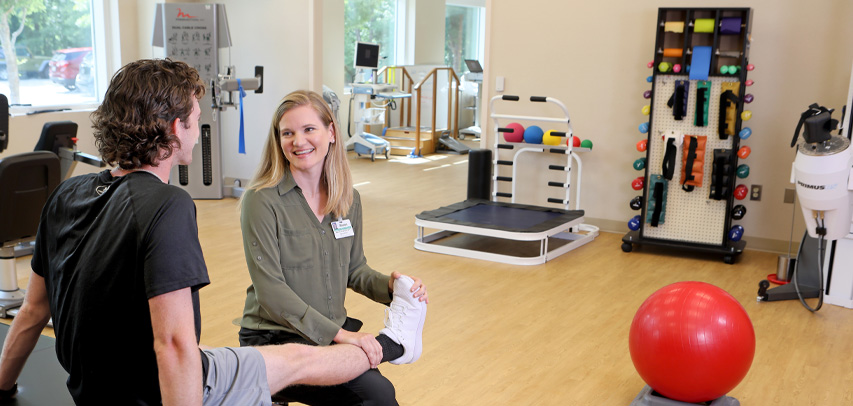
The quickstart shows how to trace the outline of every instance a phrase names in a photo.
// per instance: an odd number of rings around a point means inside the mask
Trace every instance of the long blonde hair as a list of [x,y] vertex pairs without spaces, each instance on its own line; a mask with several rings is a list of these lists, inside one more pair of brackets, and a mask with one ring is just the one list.
[[283,180],[286,173],[285,169],[290,165],[281,148],[280,131],[279,124],[284,114],[293,109],[302,106],[310,106],[317,112],[319,117],[328,130],[334,131],[336,142],[330,144],[325,160],[320,182],[327,194],[327,201],[322,214],[332,214],[339,217],[346,216],[354,198],[352,177],[348,165],[344,143],[336,120],[330,108],[319,94],[306,90],[298,90],[289,94],[282,99],[274,114],[260,164],[256,173],[249,186],[249,190],[256,190],[275,187]]

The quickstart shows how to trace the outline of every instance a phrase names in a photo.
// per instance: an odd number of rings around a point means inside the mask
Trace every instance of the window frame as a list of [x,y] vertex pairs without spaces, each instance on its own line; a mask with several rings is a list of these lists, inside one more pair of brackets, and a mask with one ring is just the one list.
[[49,103],[36,106],[10,106],[9,113],[11,117],[61,111],[90,111],[95,109],[101,104],[103,91],[106,87],[108,74],[108,65],[106,55],[106,51],[112,44],[105,34],[107,27],[111,26],[110,17],[117,14],[110,12],[109,0],[89,0],[92,21],[91,28],[93,61],[96,72],[96,79],[94,84],[95,100],[75,103]]

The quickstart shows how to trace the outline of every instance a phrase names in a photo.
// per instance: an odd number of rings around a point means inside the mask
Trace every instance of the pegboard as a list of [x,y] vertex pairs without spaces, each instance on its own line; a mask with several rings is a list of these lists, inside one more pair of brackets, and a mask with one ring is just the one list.
[[[675,81],[687,79],[682,75],[656,75],[652,98],[653,108],[648,147],[647,166],[649,174],[661,174],[666,142],[661,136],[670,130],[685,135],[706,136],[703,184],[689,193],[681,189],[681,175],[682,159],[686,145],[679,146],[676,155],[676,168],[672,180],[668,181],[665,222],[654,227],[647,223],[643,223],[643,237],[707,244],[722,244],[728,213],[726,200],[715,200],[709,198],[714,149],[733,149],[735,135],[723,141],[718,137],[716,120],[720,108],[721,82],[738,82],[738,77],[708,77],[711,83],[708,116],[709,126],[702,127],[693,125],[696,107],[696,82],[691,80],[686,113],[682,120],[673,120],[672,109],[666,106],[675,89]],[[646,196],[651,196],[650,182],[646,182]],[[649,207],[645,207],[643,211],[644,216]]]
[[[744,111],[744,103],[750,103],[754,97],[746,92],[752,81],[747,78],[747,72],[755,67],[749,63],[752,13],[750,8],[659,8],[655,27],[656,37],[653,60],[647,64],[653,73],[648,79],[653,88],[643,95],[651,101],[642,110],[648,123],[641,124],[638,129],[646,134],[646,140],[637,144],[638,151],[645,152],[645,164],[635,163],[635,169],[644,170],[642,187],[635,181],[631,183],[634,188],[642,191],[642,199],[632,199],[630,208],[640,211],[627,223],[630,230],[622,239],[622,251],[631,252],[633,244],[649,244],[719,253],[723,253],[726,263],[733,263],[735,255],[742,253],[746,243],[742,240],[743,228],[738,225],[732,226],[732,221],[741,219],[743,215],[733,216],[731,212],[737,198],[745,198],[742,188],[735,192],[738,181],[736,174],[741,137],[748,138],[751,130],[741,133],[743,123],[752,115]],[[685,151],[690,146],[685,136],[696,136],[705,139],[701,184],[694,184],[691,191],[682,189],[682,182]],[[673,172],[665,187],[665,204],[654,200],[654,184],[664,173],[663,166],[668,140],[674,138],[676,142],[675,158],[670,168]],[[726,150],[727,166],[720,178],[722,191],[721,200],[711,199],[715,150]],[[697,102],[697,88],[708,83],[706,125],[695,125]],[[726,99],[735,107],[728,117],[726,135],[720,137],[720,113],[727,103],[722,101],[724,83],[734,93]],[[671,104],[685,99],[674,97],[677,81],[683,81],[688,85],[681,118],[676,120]],[[660,216],[652,216],[656,208],[664,208]],[[743,149],[741,158],[749,157],[749,149]]]

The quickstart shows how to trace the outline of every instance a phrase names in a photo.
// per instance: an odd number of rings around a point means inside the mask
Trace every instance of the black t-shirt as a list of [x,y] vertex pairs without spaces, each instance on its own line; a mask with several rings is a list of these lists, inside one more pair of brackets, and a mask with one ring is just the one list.
[[192,288],[196,336],[200,335],[201,323],[197,290],[210,283],[199,242],[194,203],[185,190],[162,183],[154,174],[139,171],[113,178],[108,170],[97,174],[79,176],[65,181],[55,190],[43,210],[32,262],[33,271],[44,277],[57,340],[56,351],[60,363],[69,374],[67,385],[76,404],[159,405],[161,401],[148,298],[188,287]]

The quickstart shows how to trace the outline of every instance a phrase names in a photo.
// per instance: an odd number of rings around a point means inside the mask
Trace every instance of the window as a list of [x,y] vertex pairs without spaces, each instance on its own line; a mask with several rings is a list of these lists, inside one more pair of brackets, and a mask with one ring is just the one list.
[[351,83],[355,81],[354,52],[356,42],[366,42],[380,45],[380,67],[396,64],[398,0],[345,0],[345,20],[344,29],[345,34],[344,59],[345,74],[344,83]]
[[[94,75],[96,71],[93,67],[92,0],[21,0],[7,11],[0,11],[0,18],[6,18],[11,32],[6,38],[0,38],[3,51],[0,55],[0,92],[7,96],[12,107],[21,106],[25,110],[38,110],[48,106],[68,106],[97,103]],[[5,53],[14,46],[16,66],[12,66]],[[9,76],[17,69],[17,78]],[[25,12],[24,5],[31,8]]]
[[483,20],[484,8],[478,7],[455,5],[447,4],[446,9],[445,48],[445,64],[451,67],[459,74],[466,72],[465,59],[475,59],[482,62],[483,56],[483,45],[484,25]]

